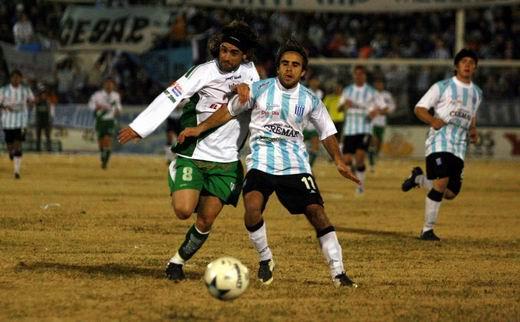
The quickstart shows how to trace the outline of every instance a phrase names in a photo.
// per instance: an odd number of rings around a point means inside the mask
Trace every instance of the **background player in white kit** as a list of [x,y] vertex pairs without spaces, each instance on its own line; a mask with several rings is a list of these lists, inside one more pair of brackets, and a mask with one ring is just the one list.
[[[442,199],[454,199],[461,190],[465,155],[469,141],[476,142],[477,138],[476,119],[476,113],[482,101],[482,90],[471,81],[477,67],[478,59],[477,54],[471,50],[463,49],[455,56],[454,62],[455,68],[455,76],[434,84],[415,106],[415,113],[419,119],[431,126],[426,141],[426,177],[420,167],[415,167],[410,177],[402,183],[402,191],[408,191],[415,187],[420,186],[428,191],[425,203],[425,220],[419,239],[436,241],[440,240],[433,231],[437,218]],[[428,112],[433,107],[433,115]]]
[[120,94],[116,90],[116,85],[115,80],[111,78],[108,78],[103,81],[103,89],[95,92],[91,97],[88,104],[90,109],[94,111],[96,119],[95,127],[97,134],[99,150],[100,150],[101,168],[106,169],[110,158],[113,138],[116,129],[117,121],[117,116],[119,116],[122,110]]
[[374,88],[366,83],[366,68],[359,65],[354,67],[353,74],[354,84],[345,87],[339,103],[345,110],[345,121],[343,127],[343,145],[342,149],[344,161],[350,166],[354,165],[356,176],[361,180],[361,185],[356,188],[356,193],[361,196],[364,192],[365,172],[366,169],[365,160],[371,137],[372,129],[371,121],[378,113],[378,109],[381,104],[377,104],[378,97]]
[[369,163],[372,171],[374,170],[376,159],[379,155],[380,150],[384,139],[384,133],[387,122],[387,115],[393,112],[396,108],[395,101],[391,93],[385,89],[385,83],[383,78],[379,78],[374,81],[374,85],[376,92],[380,99],[381,104],[385,105],[379,106],[378,115],[372,119],[372,136],[368,151]]
[[[190,227],[183,242],[177,252],[167,264],[166,276],[175,282],[186,278],[182,267],[202,246],[208,237],[213,223],[225,204],[237,205],[243,178],[243,169],[239,157],[239,150],[245,141],[248,131],[248,115],[244,115],[199,138],[178,143],[174,149],[177,159],[169,165],[169,182],[174,212],[179,219],[186,220],[196,211],[197,217],[194,225]],[[154,100],[129,126],[120,132],[119,141],[125,143],[133,139],[145,137],[155,130],[170,114],[183,103],[183,112],[180,118],[181,127],[194,126],[206,119],[227,102],[236,85],[240,83],[250,83],[260,79],[253,63],[249,62],[253,48],[256,44],[256,35],[246,23],[233,22],[225,27],[210,50],[215,59],[192,68]],[[191,100],[184,105],[186,99]]]
[[303,132],[305,123],[310,121],[318,132],[323,144],[333,160],[341,175],[357,183],[360,181],[351,173],[350,169],[343,161],[335,135],[336,129],[324,105],[310,90],[299,83],[307,68],[307,55],[303,47],[294,40],[289,40],[278,52],[276,62],[278,77],[252,83],[250,99],[244,100],[239,96],[232,99],[226,108],[222,108],[211,117],[196,127],[183,131],[179,137],[180,141],[206,133],[207,131],[236,117],[247,111],[251,111],[250,136],[251,153],[246,158],[248,171],[246,175],[243,191],[245,210],[245,225],[249,233],[249,237],[259,254],[260,260],[258,279],[265,284],[269,284],[273,281],[274,260],[267,241],[266,227],[262,215],[270,195],[275,191],[279,200],[291,214],[304,214],[316,231],[323,253],[329,265],[331,276],[335,286],[358,287],[347,275],[343,266],[342,251],[335,231],[324,210],[322,197],[312,174],[303,140]]

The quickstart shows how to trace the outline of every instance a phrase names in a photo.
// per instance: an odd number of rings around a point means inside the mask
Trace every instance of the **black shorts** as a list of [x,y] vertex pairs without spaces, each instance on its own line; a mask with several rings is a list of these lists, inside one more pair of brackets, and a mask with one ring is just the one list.
[[464,161],[451,153],[445,152],[439,152],[437,153],[432,153],[426,157],[426,166],[427,178],[431,180],[449,177],[449,180],[447,188],[455,194],[457,195],[460,191],[462,186],[463,175]]
[[264,198],[264,202],[262,206],[263,213],[269,197],[274,191],[282,204],[291,214],[299,214],[304,213],[305,209],[308,205],[315,204],[323,205],[323,200],[313,176],[309,173],[290,175],[272,175],[252,168],[246,175],[243,188],[243,194],[253,191],[257,191],[263,194]]
[[15,142],[16,141],[23,142],[25,138],[24,134],[21,128],[17,129],[4,129],[4,135],[5,141],[7,144],[11,144]]
[[180,119],[178,118],[174,118],[168,117],[167,120],[166,127],[166,131],[169,132],[173,131],[176,134],[180,134],[181,130],[181,126]]
[[361,150],[367,151],[370,143],[371,135],[369,134],[360,134],[356,135],[348,135],[343,137],[343,144],[342,153],[345,154],[355,154],[356,150],[360,149]]

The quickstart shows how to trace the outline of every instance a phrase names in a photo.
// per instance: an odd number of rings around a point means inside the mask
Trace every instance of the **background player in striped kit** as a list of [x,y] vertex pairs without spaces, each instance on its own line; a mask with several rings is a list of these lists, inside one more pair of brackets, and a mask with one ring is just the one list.
[[385,128],[387,124],[387,114],[391,113],[396,109],[395,101],[392,95],[389,91],[385,90],[385,83],[383,78],[379,78],[374,81],[374,86],[382,104],[379,109],[378,114],[372,121],[372,135],[370,145],[368,150],[369,162],[372,171],[374,170],[376,159],[379,155],[380,150],[384,139],[384,134]]
[[[199,139],[179,142],[174,149],[177,157],[169,166],[169,182],[174,212],[179,219],[186,220],[196,211],[197,215],[196,221],[189,229],[183,242],[176,253],[167,264],[166,274],[169,279],[176,281],[185,279],[183,266],[202,246],[207,239],[214,222],[225,204],[237,205],[243,178],[243,169],[239,157],[239,151],[246,139],[248,115],[232,121]],[[214,43],[209,45],[211,53],[215,59],[194,67],[157,97],[129,126],[120,132],[119,141],[124,144],[130,140],[145,137],[155,130],[169,115],[175,109],[189,100],[184,106],[180,119],[181,127],[195,126],[210,116],[231,97],[236,85],[243,82],[250,83],[259,79],[255,66],[251,61],[252,50],[256,45],[256,35],[247,24],[235,21],[223,28],[221,34],[214,38]]]
[[371,120],[378,114],[377,97],[376,92],[374,88],[366,83],[366,71],[364,67],[359,65],[354,67],[353,74],[354,84],[347,86],[343,91],[339,105],[345,109],[345,120],[343,130],[343,145],[342,149],[344,161],[349,165],[354,166],[356,175],[362,183],[356,188],[356,192],[359,196],[364,193],[365,172],[366,168],[365,163],[366,154],[370,141],[372,130]]
[[179,141],[192,137],[196,137],[244,112],[251,111],[250,136],[251,153],[246,157],[248,170],[243,189],[245,212],[245,224],[252,242],[260,257],[258,277],[263,284],[270,284],[273,279],[274,262],[272,253],[268,245],[266,227],[262,215],[271,194],[275,191],[279,200],[291,214],[304,214],[315,230],[324,255],[329,265],[334,286],[358,287],[346,274],[343,263],[342,252],[335,230],[325,212],[321,195],[313,177],[303,139],[303,131],[306,123],[311,122],[315,127],[323,144],[336,165],[338,172],[346,178],[358,183],[359,181],[343,161],[335,135],[336,129],[321,100],[308,89],[299,83],[307,68],[307,55],[303,47],[294,40],[289,40],[278,52],[276,62],[278,77],[252,83],[250,99],[244,99],[248,95],[242,95],[241,89],[249,93],[249,86],[240,86],[239,95],[231,100],[227,107],[222,108],[211,117],[194,128],[187,129],[180,134]]
[[[436,222],[442,199],[454,199],[461,190],[465,155],[470,140],[473,144],[477,140],[476,117],[477,110],[482,101],[482,90],[471,81],[477,67],[478,59],[477,54],[471,50],[463,49],[455,56],[454,62],[455,68],[455,76],[434,84],[415,106],[415,113],[418,118],[430,126],[426,143],[426,177],[420,167],[415,167],[410,177],[403,182],[402,191],[408,191],[415,187],[420,186],[428,191],[425,203],[425,220],[419,239],[436,241],[440,239],[434,233],[433,228]],[[434,115],[430,114],[431,107]]]
[[0,106],[2,113],[1,121],[9,157],[13,161],[14,169],[14,177],[20,180],[20,175],[22,156],[22,142],[24,141],[25,131],[28,123],[29,107],[34,105],[35,98],[33,93],[29,87],[22,84],[23,74],[18,70],[13,70],[10,74],[10,84],[3,86],[0,90]]
[[113,137],[115,133],[117,121],[116,119],[122,110],[120,95],[116,90],[116,85],[115,80],[111,78],[108,78],[103,81],[103,89],[96,92],[92,95],[89,101],[89,108],[95,112],[96,122],[95,126],[97,134],[100,153],[101,165],[102,169],[106,169],[110,158]]

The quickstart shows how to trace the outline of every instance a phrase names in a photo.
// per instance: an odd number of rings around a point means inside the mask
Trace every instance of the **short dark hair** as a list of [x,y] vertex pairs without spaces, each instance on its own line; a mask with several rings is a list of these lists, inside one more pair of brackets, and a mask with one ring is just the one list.
[[228,42],[240,49],[247,57],[248,60],[252,60],[254,56],[253,54],[253,50],[258,44],[258,37],[252,28],[248,24],[243,21],[235,20],[223,27],[220,33],[216,34],[208,40],[208,48],[210,53],[213,58],[218,58],[219,54],[220,46],[223,42]]
[[361,65],[355,65],[353,69],[353,71],[360,70],[361,70],[365,73],[366,73],[366,69],[365,66]]
[[11,71],[10,76],[11,77],[15,75],[18,75],[19,77],[23,77],[22,72],[20,70],[16,69],[15,69]]
[[454,59],[454,65],[456,66],[463,58],[468,57],[474,60],[474,61],[477,66],[478,62],[478,56],[476,52],[470,49],[464,48],[463,49],[459,51],[456,55]]
[[279,48],[276,58],[276,65],[275,63],[276,68],[278,68],[280,64],[281,58],[282,57],[284,53],[291,51],[298,53],[303,59],[302,69],[307,71],[308,59],[308,55],[306,50],[305,49],[298,41],[291,37]]

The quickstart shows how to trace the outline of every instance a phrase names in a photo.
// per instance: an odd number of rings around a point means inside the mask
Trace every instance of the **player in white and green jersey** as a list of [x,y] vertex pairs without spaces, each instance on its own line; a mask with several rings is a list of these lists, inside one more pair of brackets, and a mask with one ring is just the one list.
[[[251,240],[260,257],[258,277],[263,284],[270,284],[273,279],[274,262],[272,253],[268,245],[266,227],[262,215],[270,196],[274,191],[285,208],[292,214],[304,214],[315,230],[323,253],[327,261],[333,282],[336,287],[358,287],[346,274],[343,263],[342,252],[335,230],[325,212],[321,195],[313,176],[303,138],[303,131],[306,123],[311,122],[316,129],[320,139],[336,165],[338,172],[346,178],[358,183],[358,179],[351,173],[350,169],[343,161],[335,135],[336,131],[334,124],[321,100],[310,90],[299,83],[307,68],[307,55],[303,47],[294,40],[290,40],[279,50],[276,61],[278,77],[255,82],[251,85],[241,85],[238,97],[233,98],[226,108],[222,108],[195,128],[187,129],[180,134],[179,141],[203,136],[217,126],[231,122],[241,115],[251,113],[251,120],[249,124],[251,153],[247,157],[247,172],[243,189],[245,211],[244,220]],[[250,98],[242,93],[243,88],[246,92],[251,92]]]
[[1,124],[4,132],[5,140],[10,159],[13,160],[14,168],[14,175],[15,179],[20,179],[20,175],[22,156],[22,143],[24,140],[24,136],[28,121],[29,107],[34,105],[35,99],[34,95],[30,88],[21,83],[23,78],[22,73],[18,70],[13,70],[10,74],[10,84],[4,86],[0,88],[0,98]]
[[113,137],[115,133],[117,122],[117,116],[121,114],[122,108],[120,96],[116,89],[115,79],[108,78],[103,81],[103,89],[96,92],[92,95],[89,101],[89,108],[95,112],[96,122],[95,126],[97,134],[99,148],[101,156],[101,168],[106,169],[110,157]]
[[[173,258],[169,261],[166,271],[167,277],[173,280],[181,280],[185,278],[183,266],[200,248],[208,237],[213,223],[225,204],[230,204],[236,206],[242,185],[243,175],[242,165],[239,159],[239,151],[246,139],[248,115],[244,115],[197,139],[188,140],[182,143],[178,143],[174,150],[178,158],[169,165],[169,183],[172,196],[172,206],[177,217],[184,220],[190,218],[193,213],[198,212],[195,224],[189,229],[184,241]],[[210,50],[215,59],[192,68],[163,92],[126,128],[120,132],[119,139],[122,144],[136,138],[144,138],[152,132],[187,98],[191,101],[183,106],[183,111],[180,118],[181,128],[195,126],[209,117],[223,105],[227,103],[238,83],[251,83],[259,79],[255,66],[250,60],[253,49],[256,45],[256,36],[249,26],[242,22],[233,22],[224,28],[215,43],[215,47]]]
[[428,191],[425,204],[425,220],[419,239],[436,241],[440,239],[435,235],[433,228],[436,222],[442,198],[450,200],[455,198],[461,190],[465,155],[469,142],[476,142],[477,138],[476,119],[477,111],[482,101],[482,90],[471,81],[477,67],[478,59],[477,55],[473,50],[463,49],[455,57],[454,61],[455,69],[455,76],[434,84],[415,106],[415,113],[418,118],[430,126],[426,143],[426,177],[420,167],[415,167],[410,177],[405,180],[402,185],[402,191],[408,191],[415,187],[420,186]]
[[356,192],[359,196],[364,193],[365,169],[366,171],[365,160],[371,137],[372,129],[371,120],[377,115],[379,106],[383,106],[378,101],[378,97],[374,88],[366,83],[366,69],[362,66],[355,66],[353,72],[354,84],[345,87],[339,102],[339,105],[345,109],[345,121],[343,127],[343,157],[346,163],[352,166],[354,162],[356,172],[356,176],[361,180],[361,185],[356,188]]

